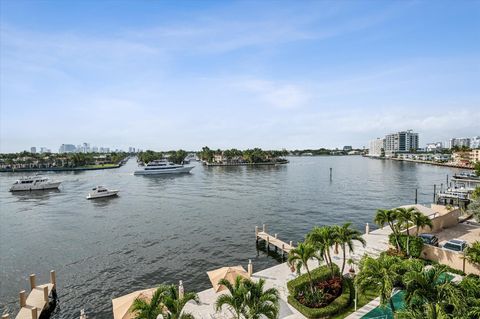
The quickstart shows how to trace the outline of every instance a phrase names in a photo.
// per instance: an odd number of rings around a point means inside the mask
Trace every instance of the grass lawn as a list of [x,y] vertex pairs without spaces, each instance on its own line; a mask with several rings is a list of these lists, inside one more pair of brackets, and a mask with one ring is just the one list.
[[[364,306],[377,297],[378,297],[378,293],[377,293],[372,290],[368,290],[368,289],[362,293],[358,292],[357,306],[357,310]],[[348,308],[347,308],[342,312],[330,318],[333,319],[342,319],[354,312],[354,304],[352,301],[352,305]]]

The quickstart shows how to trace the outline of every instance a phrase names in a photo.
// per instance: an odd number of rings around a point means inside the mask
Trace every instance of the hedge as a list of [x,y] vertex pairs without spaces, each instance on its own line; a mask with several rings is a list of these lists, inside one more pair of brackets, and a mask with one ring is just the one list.
[[[405,234],[401,234],[397,236],[400,246],[401,250],[406,253],[407,249],[407,238],[410,237],[409,242],[409,248],[410,256],[419,258],[424,244],[422,239],[420,237],[414,236],[409,236]],[[396,238],[395,240],[395,236],[393,233],[389,235],[389,242],[392,246],[397,247]]]
[[[307,318],[327,318],[344,310],[349,306],[350,306],[354,298],[354,292],[352,279],[347,278],[343,278],[342,283],[342,294],[339,296],[327,306],[320,308],[310,308],[302,304],[297,300],[295,298],[295,291],[299,289],[306,289],[309,282],[307,274],[305,274],[288,282],[287,285],[289,291],[288,302]],[[322,266],[312,271],[311,273],[313,281],[328,279],[331,275],[330,269],[326,266]],[[335,265],[334,271],[338,276],[339,272],[338,266]]]

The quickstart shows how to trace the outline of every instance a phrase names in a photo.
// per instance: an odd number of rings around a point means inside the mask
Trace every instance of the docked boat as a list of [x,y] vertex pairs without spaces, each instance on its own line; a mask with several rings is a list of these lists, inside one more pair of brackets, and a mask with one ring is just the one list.
[[98,186],[94,188],[93,187],[92,192],[89,193],[86,198],[89,199],[103,198],[108,197],[117,196],[117,195],[119,191],[117,190],[110,190],[106,188],[103,186]]
[[145,166],[141,169],[134,172],[134,175],[149,175],[166,174],[170,174],[189,173],[195,166],[187,166],[179,164],[175,164],[164,160],[155,160],[150,162]]
[[18,180],[11,186],[10,190],[11,192],[18,191],[28,191],[41,190],[58,189],[62,181],[51,181],[48,177],[37,175],[35,176],[25,177]]

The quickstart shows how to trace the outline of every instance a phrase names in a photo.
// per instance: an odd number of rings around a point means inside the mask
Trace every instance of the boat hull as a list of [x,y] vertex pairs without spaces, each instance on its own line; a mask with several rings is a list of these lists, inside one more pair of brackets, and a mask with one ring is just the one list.
[[19,184],[13,185],[10,189],[11,192],[22,191],[32,191],[43,190],[58,189],[61,183],[62,182],[49,182],[51,183],[46,183],[34,185],[30,184]]
[[117,196],[119,191],[109,191],[108,193],[102,194],[90,194],[85,198],[88,199],[94,199],[110,197]]
[[134,172],[134,175],[154,175],[175,174],[188,173],[195,167],[193,166],[186,166],[184,167],[176,168],[172,169],[168,169],[148,170],[139,170]]

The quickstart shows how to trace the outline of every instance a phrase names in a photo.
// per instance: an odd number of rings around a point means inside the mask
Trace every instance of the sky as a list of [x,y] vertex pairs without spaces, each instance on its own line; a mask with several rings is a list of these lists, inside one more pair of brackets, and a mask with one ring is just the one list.
[[212,148],[232,148],[297,149],[344,146],[367,147],[369,140],[397,131],[411,129],[419,133],[421,145],[456,137],[480,135],[480,1],[140,1],[40,1],[0,0],[0,152],[15,152],[42,146],[57,150],[62,143],[75,145],[87,142],[93,145],[125,149],[131,146],[143,149],[165,150],[178,149],[197,150],[206,145]]

